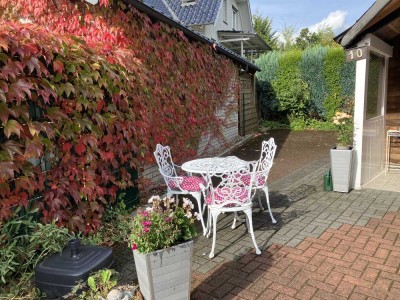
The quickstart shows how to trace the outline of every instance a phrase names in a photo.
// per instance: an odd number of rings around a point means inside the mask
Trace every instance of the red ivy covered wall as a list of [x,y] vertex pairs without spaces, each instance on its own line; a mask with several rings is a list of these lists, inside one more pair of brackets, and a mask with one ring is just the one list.
[[[34,195],[44,196],[39,202],[43,222],[54,220],[72,230],[91,231],[97,228],[106,203],[115,199],[116,189],[132,185],[127,168],[136,168],[153,160],[152,153],[156,142],[171,145],[180,159],[194,156],[202,132],[208,128],[219,129],[223,121],[215,116],[215,110],[223,105],[237,83],[237,69],[230,60],[215,53],[212,47],[189,42],[181,32],[161,23],[154,23],[146,16],[118,1],[100,1],[100,5],[93,6],[82,2],[62,0],[0,0],[0,178],[0,221],[12,217],[12,208],[17,205],[25,206]],[[52,165],[45,170],[36,162],[45,160]]]

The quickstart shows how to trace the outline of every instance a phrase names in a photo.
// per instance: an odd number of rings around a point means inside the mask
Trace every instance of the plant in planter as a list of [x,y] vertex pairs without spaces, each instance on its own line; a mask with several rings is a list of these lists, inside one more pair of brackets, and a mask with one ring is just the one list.
[[139,209],[132,222],[132,229],[130,237],[130,241],[134,256],[136,269],[141,292],[145,299],[158,299],[169,297],[176,299],[190,299],[191,277],[191,265],[193,249],[193,243],[192,239],[196,236],[195,221],[197,214],[192,215],[193,203],[189,200],[183,197],[183,202],[180,206],[174,199],[168,198],[161,199],[159,196],[153,196],[148,201],[152,206],[145,209]]
[[351,146],[353,139],[353,117],[349,113],[343,112],[336,112],[335,116],[333,118],[333,122],[335,125],[337,129],[337,143],[336,148],[339,150],[349,149]]
[[351,114],[344,112],[337,112],[333,118],[333,122],[336,126],[337,130],[337,145],[330,150],[333,190],[339,192],[349,192],[351,185],[351,177],[352,165],[353,149],[352,145],[353,137],[353,118]]

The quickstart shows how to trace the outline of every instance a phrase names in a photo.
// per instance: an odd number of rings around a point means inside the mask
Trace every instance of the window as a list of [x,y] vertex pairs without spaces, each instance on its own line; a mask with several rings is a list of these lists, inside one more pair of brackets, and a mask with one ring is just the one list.
[[238,9],[233,6],[232,7],[232,26],[233,30],[237,30],[238,20]]
[[371,53],[370,55],[368,75],[367,97],[366,110],[366,119],[370,119],[381,115],[382,88],[383,75],[384,65],[384,58],[375,54]]

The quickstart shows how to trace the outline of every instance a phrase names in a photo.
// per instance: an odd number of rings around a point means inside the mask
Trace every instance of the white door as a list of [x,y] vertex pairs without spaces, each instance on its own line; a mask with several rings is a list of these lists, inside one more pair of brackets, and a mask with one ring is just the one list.
[[365,119],[363,129],[361,181],[361,184],[364,185],[384,170],[384,158],[385,136],[384,108],[385,102],[384,96],[385,74],[385,58],[382,56],[372,52],[371,51],[367,69],[368,71],[366,92],[364,108],[365,110]]

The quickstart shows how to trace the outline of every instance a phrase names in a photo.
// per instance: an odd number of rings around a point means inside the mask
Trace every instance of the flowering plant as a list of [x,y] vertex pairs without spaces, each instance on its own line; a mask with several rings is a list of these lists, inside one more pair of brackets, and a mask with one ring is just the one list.
[[162,199],[158,196],[152,196],[148,201],[152,206],[145,209],[139,209],[137,214],[134,218],[132,224],[132,229],[130,239],[132,250],[136,250],[140,253],[148,253],[173,246],[182,242],[188,241],[192,239],[196,236],[196,231],[194,221],[198,215],[191,212],[194,207],[191,201],[187,198],[183,198],[183,203],[180,207],[175,200],[167,197]]
[[349,114],[345,112],[336,112],[335,116],[333,118],[333,122],[336,126],[337,130],[337,136],[338,146],[349,146],[352,144],[353,136],[353,120],[352,115]]

